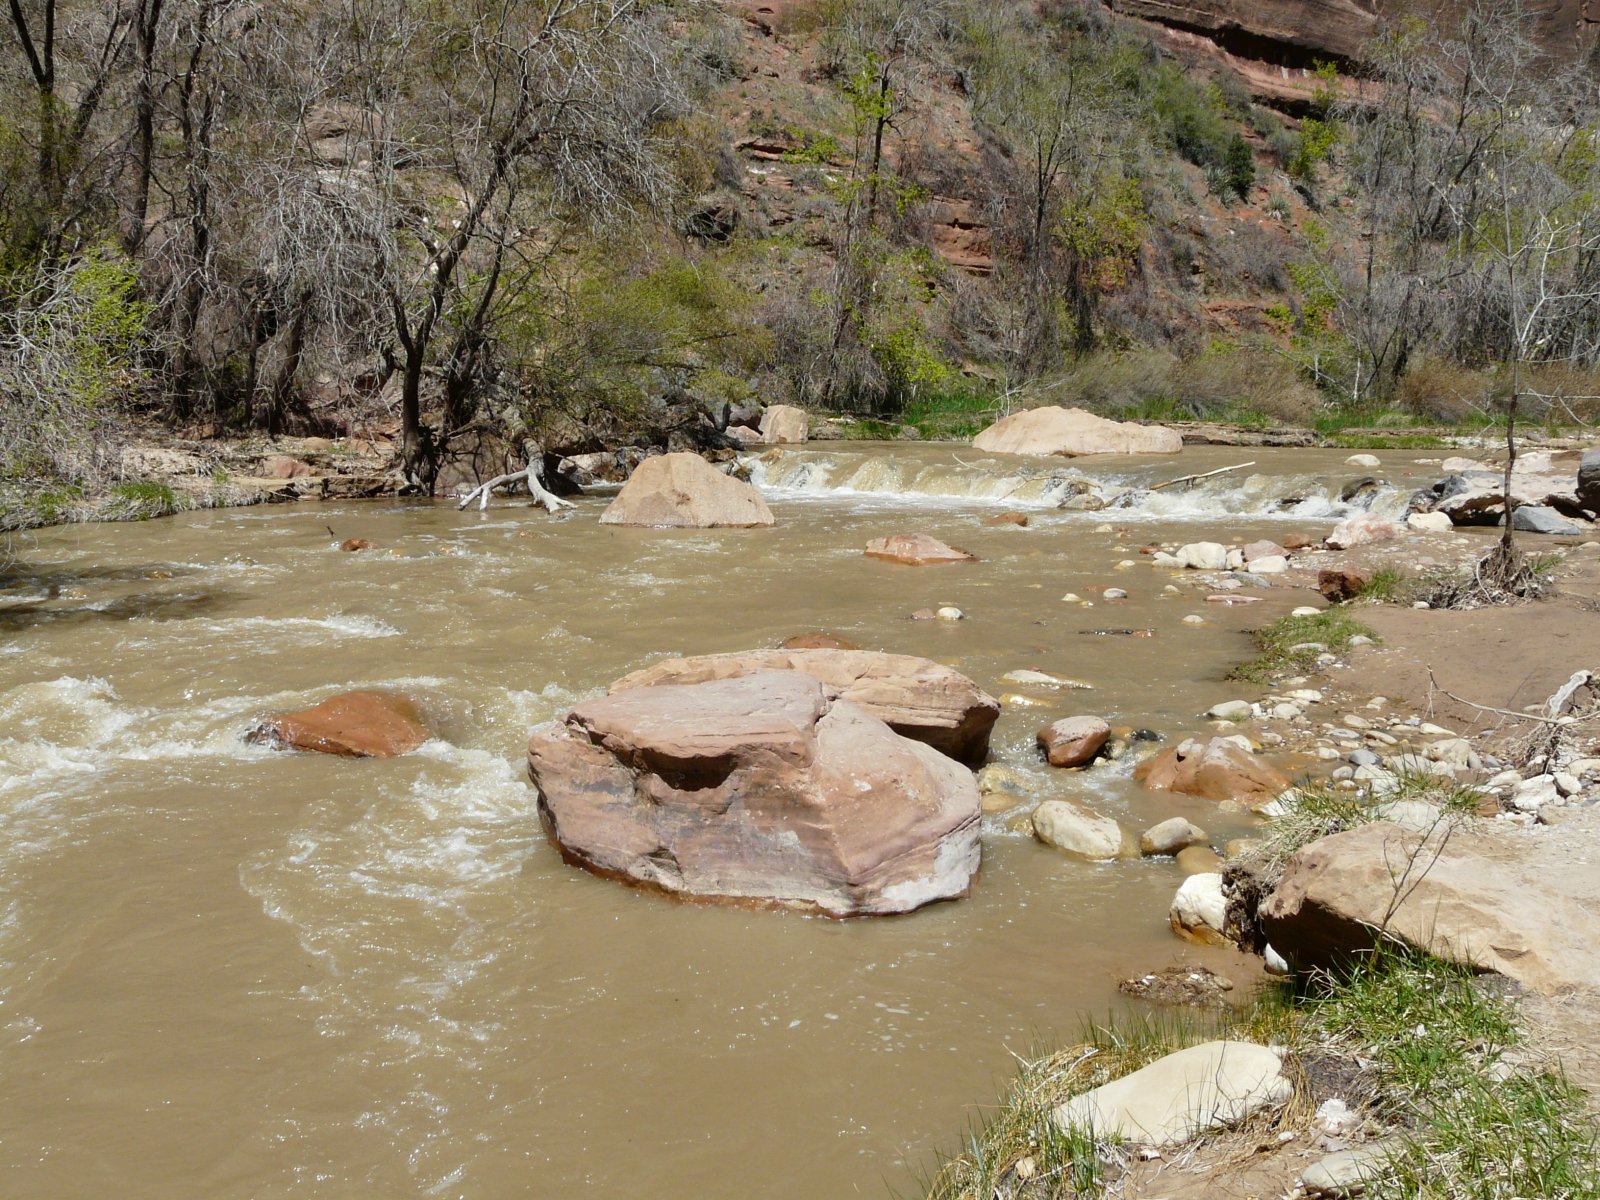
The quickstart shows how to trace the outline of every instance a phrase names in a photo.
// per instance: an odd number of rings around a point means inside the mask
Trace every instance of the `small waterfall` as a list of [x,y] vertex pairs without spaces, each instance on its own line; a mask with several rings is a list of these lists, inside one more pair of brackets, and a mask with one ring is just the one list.
[[[871,448],[780,448],[744,461],[753,484],[776,498],[830,498],[917,504],[952,503],[1087,512],[1115,509],[1118,519],[1147,517],[1174,520],[1196,520],[1226,515],[1336,520],[1362,509],[1395,519],[1405,514],[1416,487],[1379,481],[1352,490],[1350,474],[1332,463],[1322,472],[1287,466],[1284,471],[1227,472],[1185,484],[1162,486],[1181,473],[1170,460],[1097,469],[1084,461],[1040,460],[1037,465],[965,451],[916,447],[885,446]],[[1246,450],[1262,457],[1269,452]]]

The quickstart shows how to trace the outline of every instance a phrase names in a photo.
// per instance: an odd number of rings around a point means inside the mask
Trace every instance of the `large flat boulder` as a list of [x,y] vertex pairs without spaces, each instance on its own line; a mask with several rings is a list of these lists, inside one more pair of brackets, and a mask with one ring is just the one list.
[[805,410],[795,406],[778,404],[768,406],[761,415],[759,429],[761,443],[770,444],[805,443],[808,435],[808,415]]
[[1577,900],[1558,872],[1520,861],[1506,831],[1440,827],[1425,835],[1389,822],[1377,822],[1312,842],[1291,857],[1280,883],[1259,910],[1263,931],[1274,949],[1297,968],[1333,965],[1384,940],[1403,942],[1475,969],[1500,972],[1539,992],[1552,992],[1571,986],[1600,987],[1600,954],[1594,946],[1594,913]]
[[1186,739],[1138,765],[1134,773],[1135,780],[1151,790],[1169,790],[1210,800],[1236,802],[1251,807],[1263,807],[1290,786],[1288,776],[1230,738],[1215,737]]
[[778,649],[667,659],[626,676],[610,685],[611,694],[668,683],[684,684],[732,678],[764,670],[799,671],[822,683],[829,697],[848,700],[889,725],[895,732],[926,744],[970,766],[980,766],[987,754],[990,735],[999,714],[999,702],[958,671],[924,658],[862,650]]
[[914,566],[976,561],[976,556],[966,551],[952,547],[930,535],[919,533],[900,533],[870,540],[863,553],[868,557]]
[[[1578,451],[1534,451],[1519,455],[1511,477],[1511,495],[1516,504],[1553,509],[1568,516],[1580,515],[1585,507],[1579,497],[1583,453]],[[1455,524],[1504,524],[1504,476],[1502,468],[1483,466],[1454,473],[1434,485],[1433,491],[1439,498],[1435,510],[1447,514]]]
[[1113,421],[1076,408],[1042,407],[1015,413],[1001,419],[980,433],[972,442],[976,449],[990,453],[1069,457],[1102,454],[1124,455],[1141,454],[1176,454],[1182,450],[1182,438],[1177,432],[1166,427]]
[[1285,1103],[1294,1091],[1277,1052],[1267,1047],[1243,1041],[1212,1041],[1172,1053],[1135,1072],[1074,1097],[1054,1109],[1051,1117],[1060,1130],[1090,1130],[1097,1139],[1117,1137],[1129,1142],[1160,1147],[1180,1143],[1210,1129],[1236,1125],[1253,1114]]
[[733,678],[633,688],[580,704],[560,721],[535,732],[529,744],[529,765],[547,830],[568,859],[594,872],[683,895],[730,901],[757,901],[844,915],[895,913],[965,894],[980,860],[980,795],[970,772],[925,744],[900,736],[861,706],[832,696],[819,681],[798,671],[759,671]]
[[759,492],[749,484],[722,473],[695,453],[675,453],[648,458],[642,461],[599,519],[600,524],[655,527],[687,527],[692,528],[772,526],[776,520]]
[[282,749],[323,753],[349,757],[388,758],[411,752],[431,737],[415,704],[403,696],[371,691],[352,691],[336,695],[311,708],[272,716],[248,734],[249,740]]

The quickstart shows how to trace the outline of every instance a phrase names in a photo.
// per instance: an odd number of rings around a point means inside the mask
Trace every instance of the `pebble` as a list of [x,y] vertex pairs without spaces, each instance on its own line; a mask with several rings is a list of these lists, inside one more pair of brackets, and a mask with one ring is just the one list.
[[1104,599],[1109,600],[1127,599],[1129,594],[1125,589],[1117,588],[1106,588],[1102,594]]
[[1353,751],[1348,757],[1350,763],[1357,767],[1366,766],[1380,766],[1383,760],[1380,755],[1366,748],[1360,748]]
[[965,619],[966,614],[958,608],[953,606],[944,606],[937,609],[936,614],[937,618],[943,620],[960,620]]
[[1074,603],[1081,602],[1081,597],[1075,593],[1070,592],[1065,594],[1061,598],[1062,602]]
[[1286,693],[1288,699],[1304,703],[1320,703],[1323,698],[1322,692],[1312,689],[1297,689]]
[[1365,730],[1371,728],[1371,722],[1355,714],[1345,714],[1341,719],[1344,725],[1350,728],[1360,730]]

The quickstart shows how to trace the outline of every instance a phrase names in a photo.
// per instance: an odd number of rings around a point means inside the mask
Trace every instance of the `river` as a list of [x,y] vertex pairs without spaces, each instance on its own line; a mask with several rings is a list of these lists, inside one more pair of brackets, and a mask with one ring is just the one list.
[[[564,521],[504,499],[483,514],[440,503],[309,504],[197,512],[143,524],[58,527],[30,536],[0,580],[0,1196],[34,1198],[658,1197],[662,1200],[819,1200],[906,1192],[1012,1073],[1013,1054],[1117,1007],[1116,980],[1184,953],[1165,925],[1180,874],[1170,860],[1100,864],[1073,861],[1011,829],[1014,813],[986,817],[983,869],[969,898],[898,918],[848,921],[679,903],[591,877],[565,864],[542,836],[521,755],[530,729],[656,657],[762,647],[815,628],[954,665],[1006,702],[991,758],[1027,773],[1041,795],[1079,795],[1137,830],[1179,813],[1223,837],[1248,829],[1248,817],[1135,788],[1125,762],[1082,773],[1050,772],[1031,746],[1039,724],[1081,711],[1178,735],[1201,727],[1197,711],[1247,691],[1223,676],[1250,648],[1245,631],[1304,600],[1280,588],[1255,605],[1225,608],[1137,555],[1142,543],[1327,531],[1339,514],[1344,452],[1196,448],[1173,460],[1039,466],[948,447],[856,444],[785,450],[754,468],[779,520],[773,530],[663,531],[598,527],[605,496],[585,497]],[[396,688],[418,699],[439,736],[412,755],[387,762],[270,752],[242,738],[259,717],[354,687]],[[980,563],[913,569],[863,558],[868,538],[921,530],[979,554]],[[1064,476],[1088,476],[1127,505],[1101,512],[1060,512]],[[1373,504],[1392,513],[1427,472],[1396,460]],[[1154,494],[1127,488],[1252,460],[1256,467]],[[1095,690],[1053,690],[1002,679],[1021,667],[1085,681]],[[966,621],[909,621],[915,608],[958,605]],[[983,524],[1000,508],[1031,512],[1029,528]],[[376,550],[339,553],[344,537],[370,538]]]

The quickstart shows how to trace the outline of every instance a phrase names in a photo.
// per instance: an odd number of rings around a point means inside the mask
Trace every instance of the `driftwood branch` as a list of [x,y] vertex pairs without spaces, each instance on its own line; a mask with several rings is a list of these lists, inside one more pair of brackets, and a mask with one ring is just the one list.
[[1188,475],[1153,485],[1149,490],[1154,491],[1178,485],[1185,485],[1192,484],[1200,480],[1235,471],[1256,465],[1255,461],[1251,461],[1206,472]]
[[1430,666],[1429,670],[1430,686],[1450,699],[1478,710],[1503,716],[1511,719],[1561,727],[1600,718],[1600,711],[1580,716],[1563,712],[1569,703],[1574,692],[1581,686],[1594,680],[1593,671],[1579,671],[1545,703],[1545,714],[1528,713],[1481,704],[1457,695],[1439,686]]
[[527,487],[534,505],[544,507],[552,516],[563,509],[576,507],[571,502],[556,496],[543,486],[541,479],[543,452],[539,447],[530,445],[528,449],[528,466],[521,471],[498,476],[483,483],[462,497],[458,505],[458,510],[464,510],[475,499],[479,500],[480,511],[486,511],[490,496],[495,489],[521,482]]

